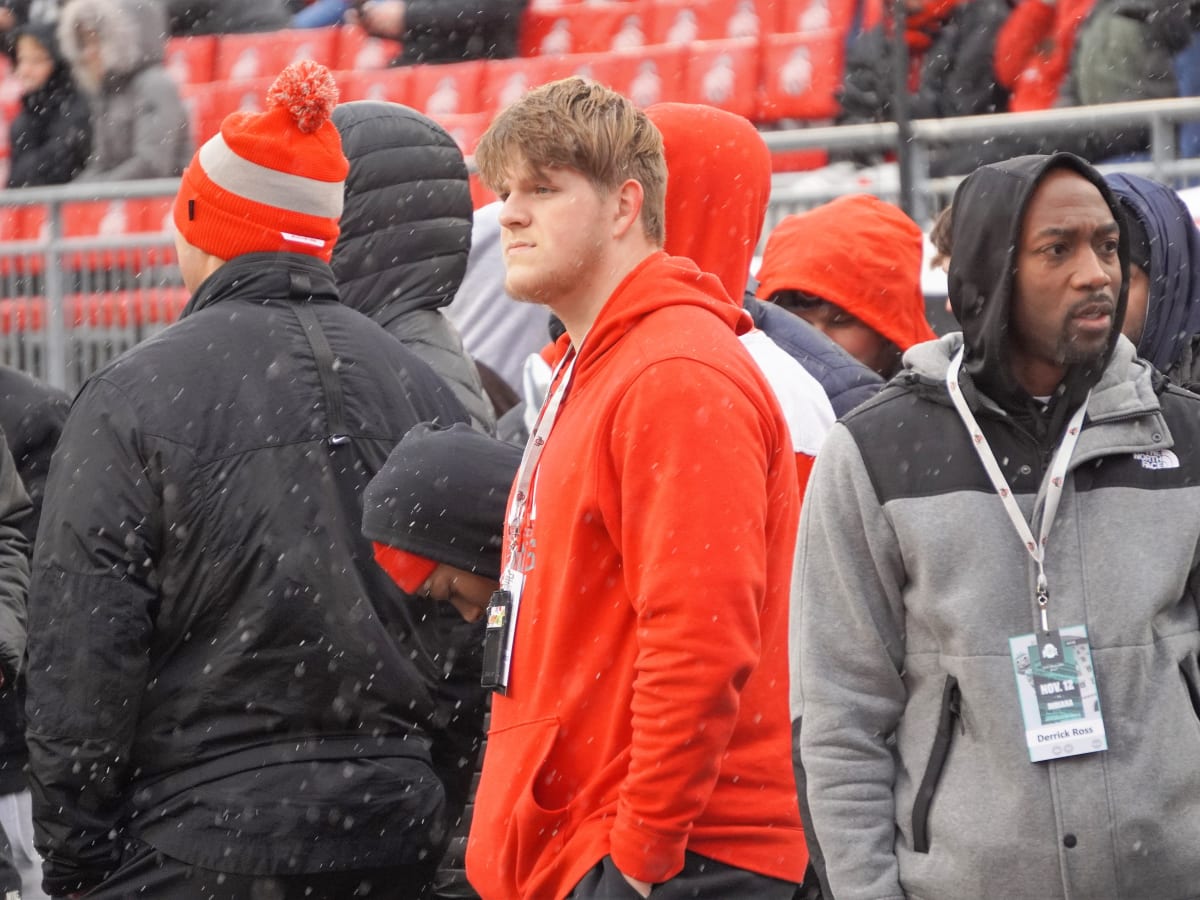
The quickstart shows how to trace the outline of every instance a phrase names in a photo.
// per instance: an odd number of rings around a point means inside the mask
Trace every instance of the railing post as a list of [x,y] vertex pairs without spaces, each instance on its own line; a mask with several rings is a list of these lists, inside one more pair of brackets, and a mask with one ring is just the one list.
[[1166,171],[1170,162],[1176,158],[1176,141],[1177,125],[1173,119],[1169,119],[1160,113],[1156,112],[1151,115],[1151,159],[1154,165],[1154,178],[1164,184],[1178,186],[1179,177],[1172,178]]
[[46,371],[43,376],[52,386],[67,389],[65,304],[64,300],[65,288],[61,262],[60,242],[62,235],[62,202],[55,200],[48,204],[48,225],[44,272],[44,291],[45,313],[44,326]]

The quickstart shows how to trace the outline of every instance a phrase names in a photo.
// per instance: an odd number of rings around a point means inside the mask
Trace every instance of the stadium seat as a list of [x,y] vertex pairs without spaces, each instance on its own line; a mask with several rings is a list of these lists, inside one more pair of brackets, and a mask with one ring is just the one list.
[[544,11],[527,10],[523,22],[520,38],[520,56],[554,56],[577,53],[604,52],[615,49],[633,49],[647,44],[646,32],[650,7],[639,0],[624,2],[585,3]]
[[714,41],[698,41],[689,45],[682,99],[686,102],[709,104],[752,119],[757,111],[757,98],[759,79],[759,41],[749,38]]
[[408,105],[429,116],[436,119],[442,116],[484,112],[482,93],[486,61],[469,61],[442,65],[411,66]]
[[478,112],[459,114],[445,114],[431,117],[441,125],[454,140],[465,157],[473,154],[480,138],[490,123],[492,117],[490,112]]
[[344,25],[337,29],[335,68],[342,70],[369,70],[386,68],[401,50],[401,43],[371,36],[361,28],[356,26]]
[[530,89],[560,77],[556,58],[546,57],[532,57],[488,61],[485,67],[481,91],[481,104],[484,109],[497,113],[504,109]]
[[754,0],[715,0],[700,4],[683,0],[660,0],[651,9],[649,38],[651,43],[685,44],[697,40],[718,40],[732,38],[758,38],[764,31],[762,17]]
[[303,59],[311,59],[330,68],[336,68],[335,60],[338,36],[338,26],[316,29],[289,29],[267,33],[228,34],[220,36],[213,77],[218,81],[243,81],[264,77],[273,78],[291,63]]
[[197,35],[195,36],[176,36],[168,39],[165,52],[165,66],[178,86],[211,82],[214,76],[219,38],[215,35]]
[[218,132],[221,123],[225,116],[237,110],[260,111],[264,108],[266,95],[274,76],[249,81],[217,82],[185,86],[180,92],[188,114],[194,143],[198,146]]
[[549,80],[575,75],[599,82],[630,98],[641,108],[660,102],[684,100],[687,95],[684,82],[688,64],[687,48],[680,46],[659,45],[632,52],[577,54],[552,60]]
[[772,0],[777,6],[778,16],[773,30],[780,33],[822,32],[831,29],[837,30],[844,35],[853,22],[857,0]]
[[842,81],[844,41],[841,31],[830,30],[805,34],[780,34],[767,36],[762,43],[762,76],[757,117],[758,121],[774,121],[785,118],[808,120],[834,118],[840,109],[837,93]]
[[400,67],[375,70],[351,71],[342,70],[333,73],[338,84],[342,103],[357,100],[369,100],[393,102],[408,105],[411,91],[413,67]]

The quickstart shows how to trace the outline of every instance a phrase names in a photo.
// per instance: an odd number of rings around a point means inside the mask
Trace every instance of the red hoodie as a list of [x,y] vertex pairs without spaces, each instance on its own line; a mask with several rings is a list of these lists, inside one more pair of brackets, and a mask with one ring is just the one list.
[[508,695],[494,697],[492,722],[468,849],[468,877],[485,900],[560,899],[606,854],[631,877],[661,883],[679,872],[686,849],[733,866],[799,883],[807,862],[790,759],[786,642],[788,595],[798,512],[797,485],[787,429],[764,378],[736,338],[749,319],[725,297],[719,283],[686,261],[657,252],[636,268],[612,294],[583,342],[563,405],[537,467],[529,537],[535,558],[520,599]]
[[[678,103],[663,103],[650,106],[645,112],[662,134],[668,171],[665,211],[666,238],[664,248],[670,254],[692,259],[702,271],[717,275],[732,303],[740,309],[747,286],[752,259],[760,239],[771,192],[771,155],[762,137],[746,118],[709,106]],[[793,440],[801,497],[818,450],[836,417],[821,386],[802,366],[763,334],[743,335],[743,343],[762,369],[784,413]]]

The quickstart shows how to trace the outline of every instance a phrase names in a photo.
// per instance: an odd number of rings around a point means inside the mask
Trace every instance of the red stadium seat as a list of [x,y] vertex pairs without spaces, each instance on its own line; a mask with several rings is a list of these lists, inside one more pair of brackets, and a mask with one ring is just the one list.
[[335,67],[342,70],[369,70],[386,68],[400,52],[402,46],[399,42],[370,36],[361,27],[346,25],[339,28],[337,32]]
[[686,102],[709,104],[752,119],[756,113],[759,76],[759,42],[754,39],[743,38],[718,41],[696,42],[689,46],[683,98]]
[[636,0],[624,2],[587,3],[542,11],[526,11],[521,31],[520,44],[521,56],[556,56],[575,53],[603,52],[615,49],[634,49],[648,43],[646,33],[649,22],[649,6]]
[[435,119],[448,115],[485,112],[482,95],[486,61],[470,61],[452,64],[416,66],[411,68],[408,105]]
[[495,194],[484,185],[477,174],[471,174],[469,179],[473,208],[478,209],[498,199]]
[[219,38],[215,35],[198,35],[173,37],[168,39],[165,52],[165,67],[179,86],[213,81]]
[[756,38],[767,30],[755,0],[719,0],[698,4],[684,0],[661,0],[652,7],[649,37],[652,43],[686,44],[696,40],[717,40],[733,38]]
[[227,114],[236,111],[262,111],[265,106],[267,92],[274,78],[270,77],[243,82],[218,82],[187,86],[181,92],[184,105],[188,112],[194,144],[198,146],[218,132],[221,123]]
[[805,119],[832,119],[840,109],[837,94],[842,79],[844,42],[841,32],[831,30],[806,34],[769,35],[762,43],[763,71],[758,116],[760,121],[774,121],[782,118]]
[[[148,325],[166,324],[176,320],[189,299],[188,291],[182,287],[167,287],[142,290],[74,294],[67,296],[64,303],[70,327],[127,327],[131,325]],[[0,333],[39,331],[44,327],[45,313],[45,300],[41,297],[0,299]]]
[[341,91],[341,101],[346,102],[357,100],[369,100],[393,102],[408,105],[411,92],[412,75],[415,69],[411,67],[401,67],[376,70],[352,71],[340,71],[333,73]]
[[482,85],[481,102],[484,109],[497,113],[504,109],[530,89],[559,77],[555,59],[548,57],[532,57],[489,61],[486,65]]
[[844,34],[850,28],[855,14],[856,0],[773,0],[778,6],[778,17],[774,30],[779,33],[818,32],[834,29]]
[[317,29],[290,29],[267,33],[227,34],[220,37],[214,72],[215,79],[219,81],[235,80],[242,81],[264,77],[273,78],[294,61],[310,59],[334,69],[339,28],[333,27]]
[[578,54],[554,60],[550,80],[577,75],[603,84],[630,98],[641,108],[660,102],[683,100],[688,95],[684,84],[688,63],[688,56],[686,47],[661,45],[634,52],[614,53]]
[[446,114],[432,117],[442,126],[455,141],[464,156],[469,156],[473,154],[480,138],[486,130],[492,118],[490,112],[480,112],[461,114]]

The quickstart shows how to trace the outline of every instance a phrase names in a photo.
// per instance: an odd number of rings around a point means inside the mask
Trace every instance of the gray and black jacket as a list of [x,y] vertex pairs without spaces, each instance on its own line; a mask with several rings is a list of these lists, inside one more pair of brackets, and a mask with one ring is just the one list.
[[491,435],[495,430],[495,416],[472,359],[467,355],[457,330],[442,311],[453,299],[465,273],[470,246],[473,209],[466,166],[460,150],[443,128],[417,111],[394,103],[359,101],[339,105],[331,116],[351,166],[346,181],[341,230],[331,263],[343,302],[375,320],[433,368],[449,385],[470,414],[474,426]]
[[1047,552],[1053,626],[1086,625],[1110,747],[1104,752],[1035,764],[1028,757],[1008,638],[1035,631],[1034,565],[1004,512],[944,386],[946,367],[964,339],[958,333],[908,350],[904,371],[877,396],[835,425],[818,458],[802,514],[797,608],[793,620],[793,710],[798,780],[809,845],[828,897],[834,900],[939,900],[1002,896],[1016,900],[1184,900],[1200,892],[1200,608],[1200,398],[1167,384],[1117,335],[1102,371],[1073,368],[1043,417],[1026,409],[1005,365],[1013,244],[1027,199],[1049,163],[1026,157],[960,189],[954,212],[971,218],[956,230],[950,287],[970,352],[963,390],[1025,516],[1040,517],[1042,480],[1065,419],[1091,389],[1088,412],[1071,464]]

